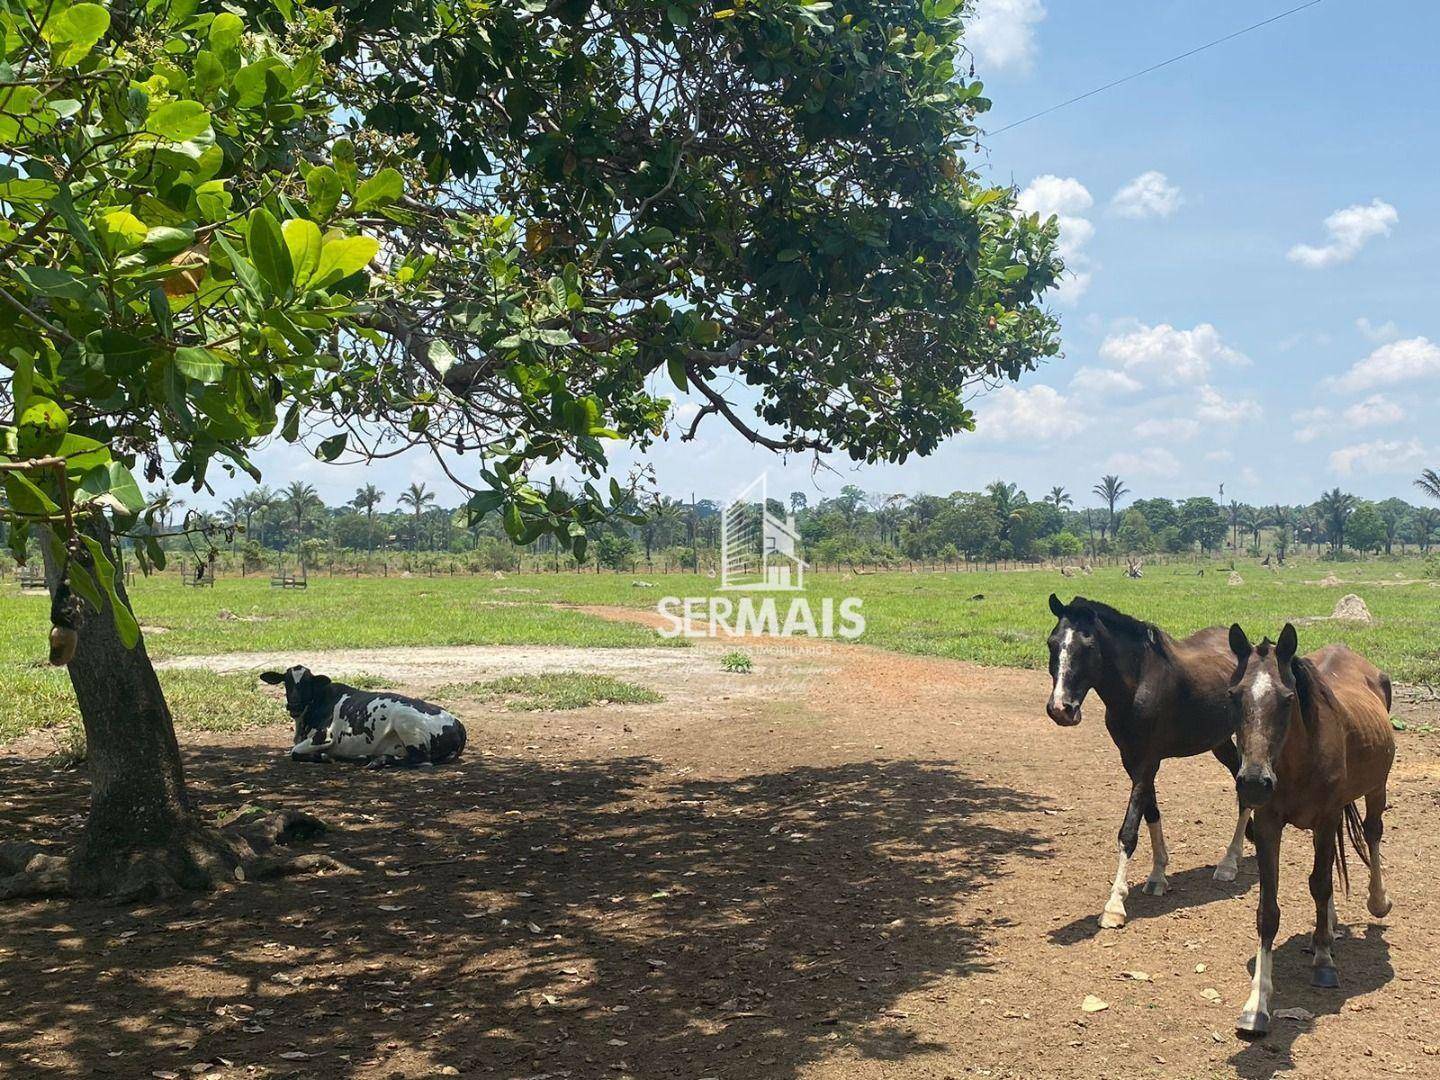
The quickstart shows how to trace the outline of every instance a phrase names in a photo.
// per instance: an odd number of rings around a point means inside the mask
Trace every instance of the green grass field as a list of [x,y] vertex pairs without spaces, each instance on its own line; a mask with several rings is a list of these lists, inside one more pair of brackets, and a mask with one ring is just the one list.
[[[1142,581],[1130,581],[1116,568],[1066,580],[1054,571],[933,574],[812,575],[807,581],[808,598],[859,596],[864,602],[867,644],[903,651],[971,660],[986,664],[1037,668],[1046,663],[1045,639],[1053,623],[1045,601],[1051,591],[1100,599],[1181,635],[1205,626],[1240,621],[1252,635],[1275,634],[1287,619],[1328,615],[1341,595],[1359,593],[1376,619],[1374,626],[1337,622],[1301,626],[1302,647],[1344,640],[1402,681],[1440,683],[1440,589],[1423,579],[1423,564],[1413,560],[1346,564],[1301,563],[1276,573],[1249,562],[1238,565],[1245,584],[1230,587],[1225,570],[1210,568],[1202,578],[1189,566],[1153,566]],[[582,574],[513,575],[508,577],[316,578],[304,593],[270,589],[266,577],[222,578],[213,589],[183,589],[172,575],[137,582],[131,593],[153,657],[267,650],[292,652],[298,661],[316,649],[415,645],[506,644],[617,647],[666,644],[652,631],[551,605],[566,604],[652,608],[664,596],[709,596],[718,583],[707,576]],[[5,585],[0,603],[0,741],[33,727],[68,723],[74,712],[67,678],[44,665],[48,605],[43,597]],[[163,681],[181,725],[236,730],[273,714],[273,705],[246,677],[165,671]],[[1331,572],[1342,580],[1333,588],[1315,584]]]

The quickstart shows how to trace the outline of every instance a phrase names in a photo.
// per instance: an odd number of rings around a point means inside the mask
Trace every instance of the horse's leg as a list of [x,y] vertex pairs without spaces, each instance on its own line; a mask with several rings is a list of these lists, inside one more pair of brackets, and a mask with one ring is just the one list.
[[1142,893],[1157,896],[1162,895],[1168,890],[1168,882],[1165,872],[1168,861],[1168,851],[1165,844],[1153,780],[1152,778],[1148,799],[1143,812],[1150,836],[1152,851],[1152,868],[1149,876],[1142,887]]
[[1257,910],[1257,927],[1259,942],[1251,994],[1237,1022],[1237,1032],[1244,1036],[1262,1036],[1268,1033],[1270,1025],[1270,999],[1273,988],[1273,943],[1279,926],[1280,914],[1278,901],[1279,848],[1284,822],[1272,813],[1263,812],[1255,816],[1254,835],[1260,886],[1260,898]]
[[[1235,831],[1229,846],[1214,872],[1214,880],[1225,882],[1234,881],[1237,875],[1239,862],[1243,855],[1243,846],[1247,826],[1250,821],[1252,812],[1248,808],[1240,807]],[[1231,739],[1227,738],[1213,750],[1214,754],[1229,770],[1233,778],[1238,772],[1240,765],[1240,757],[1235,745]]]
[[1122,928],[1126,921],[1124,902],[1128,892],[1126,877],[1129,860],[1133,857],[1138,841],[1139,822],[1153,791],[1153,779],[1159,763],[1131,771],[1132,788],[1125,816],[1119,834],[1118,865],[1110,896],[1100,918],[1101,928]]
[[1366,813],[1363,829],[1368,849],[1370,868],[1370,880],[1368,902],[1368,908],[1373,917],[1382,918],[1390,913],[1392,906],[1384,887],[1381,866],[1381,841],[1383,834],[1383,815],[1387,801],[1386,789],[1384,785],[1366,796]]
[[1334,927],[1333,895],[1338,822],[1331,824],[1317,824],[1314,829],[1314,863],[1309,879],[1310,891],[1316,907],[1316,926],[1313,937],[1312,985],[1323,988],[1336,988],[1339,984],[1332,954]]

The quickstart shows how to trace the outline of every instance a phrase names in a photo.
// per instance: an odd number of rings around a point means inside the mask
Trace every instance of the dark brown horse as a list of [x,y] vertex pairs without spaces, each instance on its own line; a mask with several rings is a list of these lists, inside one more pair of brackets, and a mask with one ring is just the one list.
[[[1214,627],[1178,641],[1154,625],[1127,616],[1105,604],[1077,597],[1067,606],[1052,594],[1049,603],[1058,621],[1048,640],[1053,688],[1046,712],[1058,725],[1071,726],[1080,723],[1085,696],[1093,688],[1106,706],[1106,725],[1133,785],[1119,836],[1119,865],[1099,925],[1114,929],[1126,923],[1127,867],[1136,849],[1141,816],[1148,822],[1153,861],[1143,892],[1161,896],[1169,886],[1164,872],[1168,861],[1154,785],[1161,760],[1212,752],[1235,775],[1241,761],[1231,738],[1234,720],[1226,693],[1234,665],[1224,628]],[[1241,810],[1231,844],[1214,872],[1217,880],[1234,881],[1243,846],[1249,811]]]
[[[1314,861],[1309,884],[1316,911],[1312,984],[1327,989],[1339,986],[1331,950],[1335,925],[1334,873],[1338,869],[1349,891],[1344,851],[1346,833],[1370,871],[1368,909],[1378,919],[1392,910],[1382,880],[1380,850],[1387,783],[1396,748],[1390,723],[1391,687],[1389,677],[1343,645],[1329,645],[1303,658],[1297,657],[1298,638],[1294,627],[1287,623],[1277,641],[1252,645],[1239,625],[1230,628],[1230,646],[1237,660],[1228,695],[1238,723],[1238,742],[1242,763],[1236,779],[1241,804],[1252,808],[1260,893],[1257,920],[1259,943],[1251,994],[1236,1024],[1241,1036],[1258,1037],[1269,1031],[1273,944],[1280,918],[1277,896],[1281,837],[1286,824],[1313,831]],[[1363,826],[1354,802],[1365,798]]]

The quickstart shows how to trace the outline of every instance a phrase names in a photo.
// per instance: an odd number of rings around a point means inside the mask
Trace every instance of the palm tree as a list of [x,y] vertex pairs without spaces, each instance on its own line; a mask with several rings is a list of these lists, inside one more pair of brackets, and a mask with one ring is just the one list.
[[356,509],[365,512],[367,523],[367,535],[369,542],[369,550],[374,551],[373,515],[376,507],[383,498],[384,494],[373,484],[368,483],[358,488],[350,504]]
[[249,504],[247,499],[243,497],[237,497],[225,501],[222,505],[230,525],[240,525],[245,523],[249,510]]
[[1346,525],[1358,502],[1356,496],[1343,492],[1337,487],[1331,491],[1324,493],[1316,505],[1320,517],[1325,526],[1332,551],[1338,552],[1343,546]]
[[1415,481],[1415,486],[1419,488],[1429,497],[1440,500],[1440,474],[1435,470],[1426,468],[1422,472],[1420,478]]
[[315,509],[323,505],[313,485],[300,481],[294,481],[285,487],[283,501],[292,517],[296,533],[297,543],[303,538],[306,521]]
[[1294,513],[1290,508],[1276,503],[1265,511],[1265,523],[1276,529],[1275,543],[1277,552],[1282,563],[1288,550],[1289,540],[1289,531],[1294,521]]
[[1054,486],[1042,501],[1054,506],[1058,511],[1067,506],[1073,505],[1073,499],[1063,486]]
[[434,493],[427,490],[426,485],[422,482],[411,484],[407,490],[398,497],[399,504],[411,508],[414,516],[414,537],[413,542],[418,549],[421,533],[421,518],[427,508],[435,503],[436,497]]
[[1252,541],[1252,546],[1258,549],[1260,542],[1260,531],[1264,524],[1264,517],[1258,509],[1249,505],[1242,505],[1239,512],[1239,524],[1242,529],[1251,535]]
[[[267,511],[277,504],[277,494],[267,486],[263,485],[252,490],[245,498],[250,507],[246,517],[247,535],[253,515],[262,515],[262,535],[265,531],[263,516]],[[265,538],[263,534],[258,540],[262,543]]]
[[[1130,492],[1119,476],[1112,475],[1106,475],[1091,489],[1094,493],[1107,503],[1107,519],[1105,528],[1113,534],[1115,517],[1115,506],[1118,501]],[[1106,531],[1102,529],[1102,540]]]

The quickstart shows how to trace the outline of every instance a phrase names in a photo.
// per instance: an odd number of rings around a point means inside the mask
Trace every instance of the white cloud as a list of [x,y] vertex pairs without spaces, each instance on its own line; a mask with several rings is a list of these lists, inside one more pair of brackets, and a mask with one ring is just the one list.
[[1026,213],[1038,213],[1043,221],[1056,216],[1059,226],[1058,252],[1068,269],[1056,290],[1057,299],[1063,303],[1073,303],[1087,290],[1093,277],[1093,263],[1083,250],[1095,234],[1095,226],[1085,215],[1094,205],[1093,195],[1078,179],[1047,174],[1035,178],[1017,197],[1017,208]]
[[1376,197],[1370,204],[1355,204],[1334,212],[1325,219],[1323,225],[1330,238],[1329,242],[1320,246],[1297,244],[1290,249],[1287,256],[1289,260],[1310,269],[1321,269],[1347,262],[1356,256],[1367,243],[1376,237],[1389,235],[1393,226],[1399,221],[1396,208]]
[[1387,321],[1380,324],[1376,324],[1366,317],[1361,317],[1356,320],[1355,325],[1362,335],[1374,341],[1382,343],[1392,341],[1400,337],[1400,331],[1395,321]]
[[1101,358],[1132,375],[1156,374],[1162,383],[1170,384],[1203,382],[1217,362],[1236,367],[1248,365],[1250,361],[1245,355],[1225,344],[1212,324],[1202,323],[1190,330],[1179,330],[1167,324],[1152,326],[1141,324],[1138,329],[1107,337],[1098,349]]
[[998,441],[1025,441],[1033,443],[1046,443],[1072,436],[1089,426],[1089,417],[1052,386],[1037,384],[1029,387],[1003,386],[984,397],[976,419],[976,436]]
[[965,27],[964,43],[974,52],[979,66],[987,76],[992,72],[1005,70],[1030,71],[1038,51],[1035,37],[1037,25],[1046,18],[1046,10],[1041,0],[980,0]]
[[1233,461],[1235,457],[1233,451],[1223,449],[1209,452],[1204,455],[1204,461],[1214,463],[1228,463]]
[[1376,394],[1350,406],[1344,411],[1343,416],[1347,424],[1354,427],[1364,427],[1395,423],[1405,419],[1405,411],[1397,404],[1381,394]]
[[1181,417],[1164,419],[1154,418],[1142,421],[1133,428],[1134,435],[1143,439],[1153,438],[1186,441],[1192,439],[1199,433],[1201,426],[1197,420]]
[[1174,454],[1163,448],[1155,448],[1140,452],[1122,452],[1111,455],[1107,461],[1107,470],[1122,476],[1144,476],[1160,478],[1172,478],[1180,474],[1181,464]]
[[1171,183],[1164,173],[1152,170],[1139,175],[1118,191],[1113,198],[1111,205],[1115,213],[1123,217],[1138,219],[1170,217],[1183,202],[1179,187]]
[[1348,476],[1356,472],[1367,473],[1394,473],[1409,472],[1425,460],[1425,449],[1418,439],[1412,439],[1406,442],[1396,441],[1375,441],[1347,446],[1330,453],[1329,460],[1330,468],[1339,475]]
[[1310,409],[1298,411],[1292,414],[1292,420],[1299,425],[1293,434],[1296,442],[1307,443],[1312,442],[1328,431],[1334,424],[1334,414],[1329,408],[1322,406]]
[[1359,390],[1440,376],[1440,347],[1423,336],[1388,343],[1374,350],[1369,356],[1353,365],[1351,369],[1334,381],[1334,385],[1343,390]]
[[1117,394],[1132,393],[1142,388],[1142,383],[1123,372],[1112,369],[1085,367],[1081,367],[1072,378],[1068,388],[1072,394],[1088,397],[1103,397]]
[[1262,416],[1263,411],[1259,403],[1253,399],[1245,398],[1228,398],[1212,386],[1206,385],[1198,388],[1198,401],[1195,412],[1198,419],[1211,423],[1234,423],[1257,420]]

